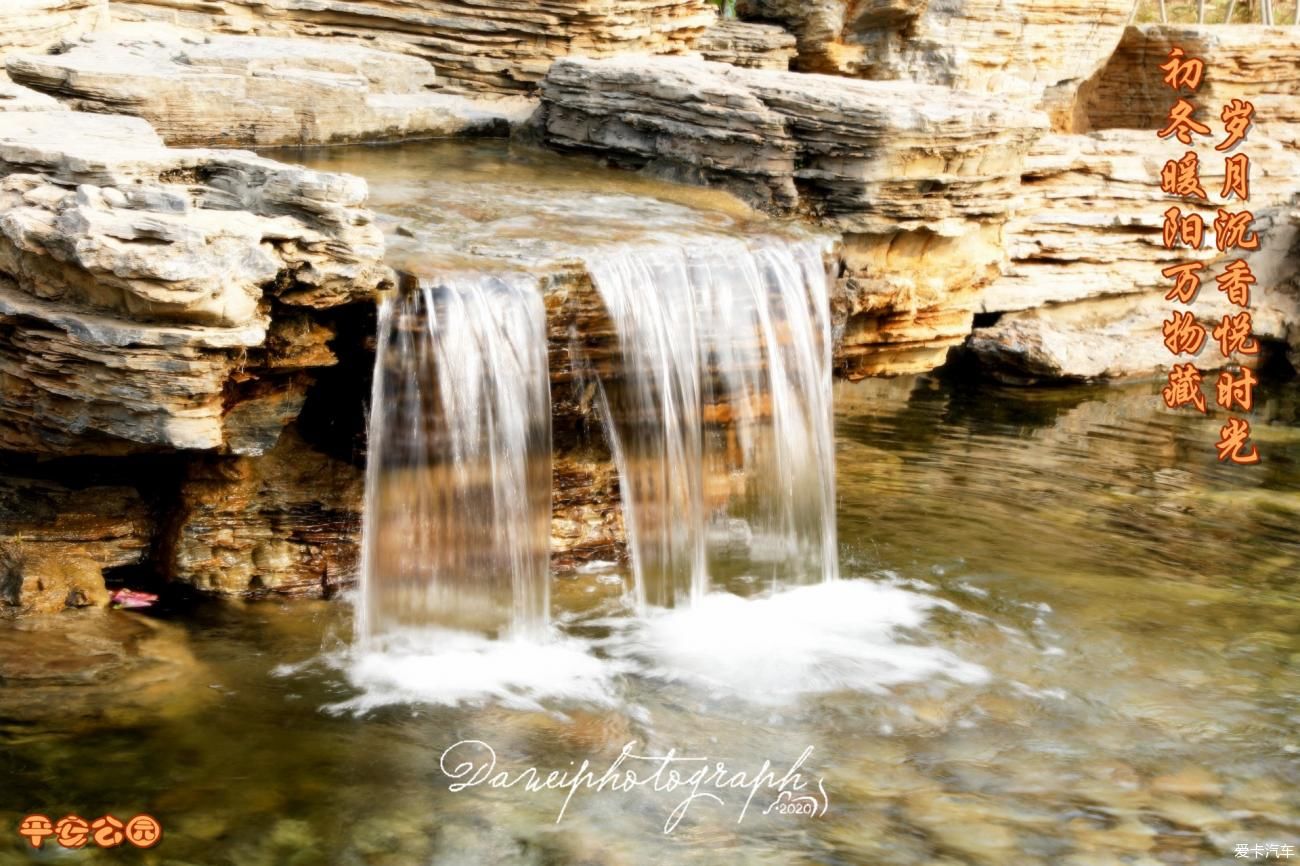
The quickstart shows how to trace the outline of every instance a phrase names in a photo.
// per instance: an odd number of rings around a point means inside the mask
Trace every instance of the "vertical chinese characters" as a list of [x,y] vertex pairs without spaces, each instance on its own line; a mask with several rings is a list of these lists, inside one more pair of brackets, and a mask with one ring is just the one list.
[[[1214,280],[1228,302],[1242,311],[1225,315],[1209,330],[1190,309],[1174,310],[1161,328],[1165,347],[1178,359],[1168,374],[1162,397],[1168,409],[1190,407],[1208,416],[1210,410],[1205,391],[1204,375],[1194,361],[1210,338],[1218,345],[1223,367],[1215,384],[1215,403],[1230,414],[1220,431],[1216,448],[1219,461],[1252,465],[1261,459],[1252,441],[1249,421],[1232,413],[1249,414],[1255,405],[1256,372],[1239,361],[1240,357],[1258,354],[1249,308],[1251,286],[1257,282],[1243,254],[1258,249],[1261,241],[1252,228],[1254,216],[1245,206],[1250,198],[1250,158],[1238,151],[1253,124],[1255,108],[1251,102],[1233,99],[1219,112],[1225,134],[1213,150],[1223,155],[1224,177],[1217,194],[1223,202],[1211,224],[1214,249],[1230,260]],[[1166,161],[1159,178],[1163,193],[1184,200],[1164,211],[1163,244],[1167,250],[1186,249],[1190,259],[1206,251],[1206,217],[1193,208],[1213,206],[1200,177],[1202,159],[1194,149]],[[1194,147],[1195,136],[1212,137],[1212,129],[1196,118],[1197,106],[1192,99],[1206,75],[1202,59],[1187,57],[1183,49],[1174,46],[1160,69],[1176,100],[1158,137]],[[1165,299],[1190,307],[1200,293],[1207,263],[1193,259],[1164,268],[1161,275],[1172,282]]]

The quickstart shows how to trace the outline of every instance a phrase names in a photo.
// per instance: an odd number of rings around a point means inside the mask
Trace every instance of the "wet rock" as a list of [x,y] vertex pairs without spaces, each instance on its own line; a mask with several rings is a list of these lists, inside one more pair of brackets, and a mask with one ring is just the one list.
[[716,20],[715,7],[707,0],[489,0],[423,0],[418,4],[381,0],[317,0],[270,5],[260,0],[212,0],[200,4],[185,0],[114,0],[114,12],[117,19],[162,22],[206,30],[253,35],[298,36],[365,44],[377,49],[411,54],[431,64],[450,87],[466,91],[516,94],[532,90],[555,59],[572,55],[605,56],[626,53],[681,53],[690,49],[691,42]]
[[15,474],[0,474],[0,545],[28,556],[45,558],[82,557],[90,559],[100,568],[113,568],[136,564],[147,554],[153,531],[152,518],[140,494],[134,487],[96,483],[74,485],[66,480]]
[[978,293],[997,275],[1002,254],[1000,233],[1013,204],[1026,151],[1047,126],[1046,117],[993,98],[907,82],[872,82],[744,68],[691,59],[626,58],[606,61],[566,60],[555,63],[542,86],[542,106],[536,118],[539,136],[552,148],[602,157],[612,163],[673,179],[725,189],[768,211],[808,216],[843,233],[844,270],[835,301],[838,326],[837,367],[851,377],[931,369],[969,332]]
[[11,54],[4,63],[13,82],[56,97],[75,110],[134,115],[148,120],[169,145],[254,146],[328,143],[458,135],[501,134],[530,115],[534,105],[527,99],[472,100],[462,96],[433,92],[437,80],[433,68],[419,58],[322,40],[212,35],[191,31],[121,25],[105,32],[85,35],[54,55]]
[[210,593],[228,595],[269,594],[327,596],[355,580],[358,563],[364,482],[362,469],[309,445],[291,425],[280,437],[275,447],[260,457],[212,457],[194,462],[181,486],[179,511],[164,540],[169,577]]
[[728,63],[738,66],[782,70],[788,70],[796,52],[796,41],[793,35],[780,26],[745,22],[734,19],[721,19],[695,42],[695,49],[707,60]]
[[1052,112],[1060,128],[1070,128],[1075,90],[1102,66],[1118,42],[1137,0],[1030,0],[1013,4],[992,0],[976,0],[959,3],[926,0],[739,0],[737,8],[742,17],[782,23],[798,36],[798,69],[872,79],[902,79],[1006,96]]
[[100,565],[88,557],[62,554],[32,553],[11,546],[0,548],[0,602],[24,613],[54,613],[68,608],[105,607],[110,601]]
[[313,172],[241,152],[170,149],[144,121],[135,118],[62,112],[10,112],[0,130],[0,395],[0,447],[27,453],[109,455],[159,449],[222,449],[257,454],[295,412],[304,368],[331,363],[325,329],[282,328],[282,322],[367,298],[391,280],[381,232],[363,206],[367,186],[359,178]]

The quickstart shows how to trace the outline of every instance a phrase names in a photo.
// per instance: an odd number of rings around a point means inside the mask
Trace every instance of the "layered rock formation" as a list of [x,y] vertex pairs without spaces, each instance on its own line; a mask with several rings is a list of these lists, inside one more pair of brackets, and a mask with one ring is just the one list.
[[705,59],[745,67],[788,70],[796,54],[796,38],[782,27],[740,21],[735,19],[722,19],[702,35],[695,43],[695,48]]
[[208,458],[192,463],[180,491],[179,503],[162,550],[163,567],[170,576],[205,591],[223,594],[261,593],[327,595],[356,579],[364,482],[361,468],[333,457],[306,443],[292,425],[282,434],[273,448],[262,457]]
[[67,607],[103,605],[107,600],[103,571],[137,564],[148,556],[153,534],[153,517],[136,487],[121,483],[71,483],[35,471],[0,474],[0,606],[30,612],[53,612]]
[[315,312],[361,300],[389,281],[381,233],[361,206],[367,189],[360,179],[313,172],[238,152],[169,150],[141,119],[60,112],[10,112],[0,133],[0,395],[0,447],[36,454],[114,454],[153,449],[222,449],[238,453],[262,452],[296,413],[304,390],[303,371],[332,363],[328,326]]
[[898,79],[1002,95],[1050,111],[1060,128],[1071,128],[1076,88],[1095,73],[1113,50],[1137,0],[967,0],[960,2],[932,0],[738,0],[737,9],[743,18],[782,23],[798,36],[798,69],[872,79]]
[[159,21],[205,30],[252,35],[309,36],[360,42],[382,50],[409,53],[430,62],[450,87],[469,91],[517,94],[534,89],[554,59],[567,56],[609,56],[625,53],[682,53],[716,19],[715,7],[706,0],[493,0],[484,3],[467,0],[420,0],[413,2],[378,0],[214,0],[197,4],[187,0],[114,0],[117,18]]
[[1113,56],[1084,91],[1084,110],[1091,128],[1159,129],[1166,125],[1168,112],[1174,100],[1159,68],[1174,45],[1181,47],[1187,56],[1205,60],[1205,74],[1194,101],[1203,108],[1199,117],[1211,119],[1217,127],[1219,110],[1235,98],[1255,104],[1255,129],[1259,134],[1295,146],[1300,138],[1300,28],[1248,25],[1214,26],[1145,25],[1129,27]]
[[727,189],[769,212],[805,215],[844,233],[845,271],[836,302],[842,337],[837,349],[839,368],[850,377],[931,369],[969,332],[976,296],[999,273],[1001,228],[1013,203],[1026,150],[1047,125],[1046,117],[996,99],[903,82],[873,82],[741,68],[691,59],[633,58],[603,61],[558,61],[542,85],[542,106],[535,121],[542,141],[559,150],[600,156],[613,164]]
[[10,78],[18,84],[56,97],[74,110],[139,116],[149,121],[169,145],[258,146],[506,133],[510,125],[526,119],[533,107],[527,99],[479,100],[433,92],[435,73],[428,64],[414,57],[321,40],[214,36],[156,27],[119,27],[103,33],[86,35],[56,55],[12,54],[4,62]]
[[107,23],[109,16],[108,0],[8,0],[0,6],[0,57],[15,51],[42,51],[54,45],[66,36],[93,30]]
[[[1162,324],[1176,304],[1165,297],[1173,282],[1160,273],[1169,265],[1196,260],[1207,263],[1201,291],[1189,308],[1209,327],[1227,313],[1237,312],[1212,279],[1224,263],[1240,256],[1247,260],[1259,284],[1252,287],[1250,306],[1256,335],[1285,342],[1300,312],[1300,295],[1285,287],[1297,260],[1288,256],[1295,234],[1284,207],[1295,195],[1300,159],[1289,148],[1256,136],[1251,138],[1251,208],[1262,247],[1256,252],[1225,255],[1215,248],[1213,237],[1214,204],[1171,198],[1158,187],[1163,165],[1188,150],[1159,141],[1152,131],[1111,130],[1087,135],[1052,135],[1044,138],[1029,152],[1020,211],[1007,226],[1008,269],[980,299],[981,312],[1003,314],[994,325],[976,330],[968,345],[994,374],[1013,381],[1110,378],[1150,375],[1168,367],[1173,357],[1163,345]],[[1163,240],[1164,211],[1173,204],[1204,214],[1209,241],[1202,250],[1166,249]],[[1198,146],[1202,185],[1217,203],[1224,176],[1224,160],[1209,143]]]

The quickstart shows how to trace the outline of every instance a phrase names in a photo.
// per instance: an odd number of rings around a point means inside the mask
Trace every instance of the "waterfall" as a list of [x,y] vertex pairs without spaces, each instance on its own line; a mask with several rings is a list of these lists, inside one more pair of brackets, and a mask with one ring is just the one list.
[[358,635],[363,643],[396,631],[433,626],[461,629],[494,636],[537,635],[545,630],[548,618],[551,497],[551,415],[544,304],[535,281],[521,276],[457,275],[434,280],[406,278],[398,292],[380,302],[371,408]]
[[607,309],[618,344],[615,361],[596,372],[600,407],[619,474],[638,605],[672,607],[699,600],[713,585],[739,579],[770,586],[828,581],[837,577],[828,278],[820,241],[767,238],[759,240],[715,239],[697,245],[620,248],[589,258],[588,268]]

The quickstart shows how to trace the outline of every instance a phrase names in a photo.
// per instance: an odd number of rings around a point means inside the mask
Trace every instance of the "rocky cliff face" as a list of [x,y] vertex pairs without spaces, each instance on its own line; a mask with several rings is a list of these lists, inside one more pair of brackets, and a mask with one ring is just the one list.
[[430,62],[450,89],[515,94],[532,91],[555,59],[568,56],[609,56],[626,53],[682,53],[716,18],[715,6],[705,0],[493,0],[485,3],[466,0],[417,0],[413,3],[382,0],[219,0],[201,3],[182,0],[114,0],[117,18],[157,21],[211,31],[252,35],[307,36],[360,42],[378,49],[411,54]]
[[1137,0],[904,0],[738,0],[737,9],[743,18],[784,23],[799,39],[798,69],[871,79],[898,79],[999,95],[1050,111],[1059,129],[1072,127],[1075,90],[1101,67],[1115,47]]
[[[1031,153],[1026,171],[1023,209],[1006,227],[1010,265],[981,298],[982,312],[1001,313],[995,324],[975,330],[966,345],[993,376],[1015,383],[1155,376],[1168,367],[1173,357],[1164,346],[1162,327],[1175,303],[1165,298],[1172,282],[1160,273],[1166,266],[1194,260],[1206,263],[1205,279],[1191,309],[1206,327],[1213,327],[1224,314],[1238,312],[1212,279],[1234,258],[1245,258],[1258,282],[1250,291],[1253,331],[1260,339],[1286,345],[1300,316],[1300,296],[1289,282],[1297,269],[1293,245],[1297,236],[1289,216],[1300,160],[1289,148],[1260,138],[1252,139],[1252,211],[1261,242],[1259,251],[1221,254],[1212,243],[1200,251],[1166,249],[1163,242],[1163,214],[1173,201],[1153,182],[1170,153],[1150,132],[1113,130],[1084,136],[1056,135],[1043,139]],[[1217,191],[1223,180],[1222,159],[1215,160],[1212,145],[1203,145],[1203,186]],[[1201,210],[1212,235],[1213,209]],[[1218,355],[1207,353],[1199,366],[1213,365]]]
[[569,60],[556,63],[542,85],[537,134],[553,149],[599,156],[611,163],[727,189],[769,212],[807,216],[844,233],[845,270],[836,300],[841,334],[837,353],[839,368],[850,377],[931,369],[968,333],[977,294],[999,273],[1001,228],[1011,210],[1026,150],[1047,125],[1045,117],[997,99],[906,82],[879,82],[751,69],[687,59],[633,58],[603,61]]
[[1189,56],[1205,60],[1205,75],[1196,97],[1197,104],[1215,111],[1235,98],[1251,101],[1256,107],[1255,128],[1261,135],[1295,146],[1300,140],[1300,28],[1247,25],[1217,26],[1140,25],[1127,28],[1113,56],[1084,90],[1083,109],[1090,128],[1161,129],[1166,123],[1171,93],[1159,68],[1176,44]]
[[[1250,155],[1251,191],[1249,205],[1262,248],[1245,256],[1258,283],[1251,291],[1253,333],[1279,347],[1292,345],[1300,304],[1293,276],[1300,268],[1289,211],[1299,189],[1300,161],[1294,147],[1300,139],[1300,34],[1283,27],[1146,25],[1128,28],[1115,55],[1081,94],[1087,124],[1101,130],[1087,135],[1054,135],[1041,139],[1029,156],[1019,210],[1007,230],[1008,270],[981,299],[982,311],[1003,314],[996,324],[975,331],[968,346],[993,374],[1015,381],[1088,380],[1153,375],[1170,364],[1160,331],[1172,304],[1164,297],[1171,283],[1159,271],[1176,262],[1200,259],[1214,275],[1233,257],[1217,252],[1212,241],[1200,252],[1166,250],[1162,237],[1164,211],[1172,204],[1189,204],[1160,190],[1162,166],[1189,149],[1157,138],[1174,98],[1159,68],[1175,45],[1206,62],[1205,78],[1194,100],[1219,130],[1218,110],[1234,98],[1252,101],[1256,109],[1253,128],[1239,152]],[[1225,156],[1198,139],[1199,174],[1213,201],[1220,202]],[[1193,309],[1204,324],[1211,325],[1233,309],[1208,275]],[[1212,236],[1213,206],[1203,201],[1198,207]]]

